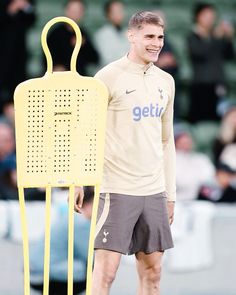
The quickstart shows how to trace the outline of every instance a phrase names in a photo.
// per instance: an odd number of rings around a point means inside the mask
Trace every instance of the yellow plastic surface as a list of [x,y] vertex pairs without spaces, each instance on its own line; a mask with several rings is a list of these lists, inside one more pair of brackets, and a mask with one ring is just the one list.
[[[69,222],[68,245],[68,294],[73,295],[73,263],[74,223],[73,219],[74,211],[74,190],[75,186],[95,185],[95,191],[93,213],[91,223],[88,259],[86,295],[91,295],[91,285],[94,237],[99,194],[99,185],[102,179],[106,117],[108,98],[107,89],[103,83],[94,78],[80,76],[76,71],[76,59],[81,43],[81,35],[78,25],[70,19],[65,17],[57,17],[48,22],[43,29],[41,41],[47,60],[47,72],[43,77],[25,81],[17,86],[14,96],[16,131],[17,177],[19,192],[23,237],[24,267],[25,276],[24,277],[25,295],[30,295],[29,280],[29,260],[27,223],[25,215],[24,193],[22,188],[33,187],[46,187],[45,247],[44,266],[44,295],[48,294],[49,267],[50,253],[50,223],[51,187],[69,187]],[[71,59],[71,70],[63,72],[53,72],[53,64],[46,40],[47,33],[51,26],[58,22],[65,22],[71,25],[75,31],[77,40]]]

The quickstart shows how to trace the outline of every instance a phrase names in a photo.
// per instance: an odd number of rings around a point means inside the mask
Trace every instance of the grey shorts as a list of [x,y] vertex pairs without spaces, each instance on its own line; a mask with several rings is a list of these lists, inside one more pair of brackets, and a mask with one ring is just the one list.
[[109,193],[100,195],[95,242],[95,249],[104,249],[119,252],[125,254],[133,254],[141,251],[146,253],[150,253],[158,251],[163,251],[173,247],[172,237],[169,222],[167,208],[167,200],[164,193],[148,196],[134,196]]

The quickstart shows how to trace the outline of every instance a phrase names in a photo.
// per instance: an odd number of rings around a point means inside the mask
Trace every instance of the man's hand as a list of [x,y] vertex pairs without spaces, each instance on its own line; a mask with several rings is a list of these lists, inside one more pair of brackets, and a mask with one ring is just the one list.
[[167,207],[169,219],[170,226],[173,222],[174,218],[174,212],[175,202],[173,201],[167,201]]
[[74,210],[79,213],[82,213],[82,207],[83,203],[84,193],[83,187],[75,187],[74,204]]

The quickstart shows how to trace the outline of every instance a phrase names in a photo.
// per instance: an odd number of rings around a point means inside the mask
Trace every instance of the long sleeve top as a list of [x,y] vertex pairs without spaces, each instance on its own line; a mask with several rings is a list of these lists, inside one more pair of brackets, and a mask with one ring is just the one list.
[[108,106],[105,151],[104,173],[102,189],[102,192],[116,193],[139,196],[147,196],[166,191],[169,200],[175,200],[175,151],[173,133],[173,119],[174,81],[172,76],[152,64],[144,65],[137,64],[131,61],[126,56],[110,64],[98,72],[95,77],[103,81],[106,85],[109,91],[110,99]]

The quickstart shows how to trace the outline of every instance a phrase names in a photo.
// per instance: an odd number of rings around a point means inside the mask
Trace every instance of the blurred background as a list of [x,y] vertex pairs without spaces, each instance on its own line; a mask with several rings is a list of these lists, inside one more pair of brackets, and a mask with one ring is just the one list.
[[[172,228],[176,248],[167,252],[163,263],[162,286],[162,295],[236,295],[236,287],[234,282],[236,259],[236,83],[236,0],[213,0],[209,1],[179,0],[132,0],[120,1],[88,0],[84,1],[74,0],[1,0],[0,7],[0,136],[0,295],[23,295],[23,268],[20,217],[16,181],[16,174],[13,95],[15,87],[24,80],[43,76],[46,70],[46,65],[40,42],[41,32],[45,24],[53,17],[65,15],[75,20],[80,26],[83,38],[81,50],[79,54],[77,69],[81,75],[93,75],[104,65],[124,55],[129,50],[125,34],[129,17],[139,10],[152,10],[162,16],[165,22],[165,45],[156,65],[172,74],[176,83],[175,114],[174,128],[177,157],[177,199],[175,221]],[[26,189],[25,193],[29,231],[31,256],[38,258],[30,262],[33,278],[32,294],[40,294],[40,286],[42,282],[42,250],[44,227],[44,209],[45,193],[43,189]],[[48,40],[54,63],[54,70],[68,70],[71,53],[75,42],[74,34],[67,26],[59,25],[49,31]],[[65,231],[60,233],[55,229],[66,214],[66,191],[55,190],[53,194],[52,219],[52,231],[55,231],[56,247],[61,251],[55,259],[55,270],[65,264],[63,237],[66,239]],[[137,281],[133,257],[124,257],[112,290],[112,295],[134,295]],[[75,272],[75,285],[79,288],[77,294],[84,289],[86,259],[78,254],[78,276]],[[66,267],[61,267],[61,274],[52,274],[52,284],[56,289],[60,281],[59,291],[50,294],[67,294],[62,291],[65,281]],[[90,216],[86,207],[83,218],[75,216],[81,231],[88,234]],[[78,239],[78,247],[85,255],[87,243],[82,244]]]

